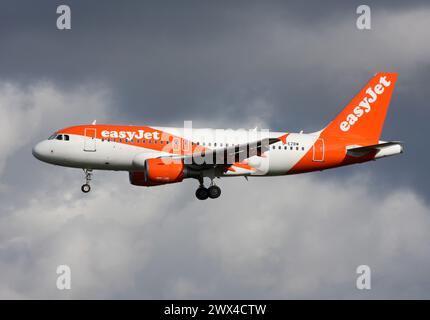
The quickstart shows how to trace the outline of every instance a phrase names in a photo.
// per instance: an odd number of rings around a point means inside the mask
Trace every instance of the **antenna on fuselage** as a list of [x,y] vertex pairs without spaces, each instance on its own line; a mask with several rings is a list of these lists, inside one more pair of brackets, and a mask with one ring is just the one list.
[[96,121],[98,120],[94,120],[92,123],[92,125],[96,125]]

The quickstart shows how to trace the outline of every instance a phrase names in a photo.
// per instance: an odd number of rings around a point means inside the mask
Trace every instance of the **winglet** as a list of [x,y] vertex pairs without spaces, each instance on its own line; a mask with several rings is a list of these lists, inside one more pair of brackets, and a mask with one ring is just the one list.
[[284,144],[288,143],[286,141],[289,134],[287,133],[283,135],[278,138],[281,142],[282,140],[283,145]]

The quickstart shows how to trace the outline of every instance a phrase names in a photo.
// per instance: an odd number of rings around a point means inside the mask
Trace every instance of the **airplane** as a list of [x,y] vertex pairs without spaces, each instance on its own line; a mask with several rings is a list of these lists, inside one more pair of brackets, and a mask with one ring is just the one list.
[[[37,159],[55,165],[83,169],[85,174],[85,182],[80,189],[85,193],[89,193],[93,170],[106,170],[125,171],[129,173],[129,180],[132,185],[149,187],[181,182],[187,178],[194,178],[200,183],[195,193],[198,200],[215,199],[221,195],[221,188],[214,182],[215,178],[240,176],[245,177],[280,176],[317,171],[370,161],[403,153],[403,143],[398,141],[381,141],[380,137],[391,98],[397,79],[397,73],[380,72],[375,74],[362,90],[351,100],[335,119],[320,131],[309,133],[294,133],[282,132],[206,129],[195,129],[185,128],[99,124],[94,123],[68,127],[57,131],[47,139],[35,145],[32,152]],[[205,187],[204,178],[211,180],[209,186]]]

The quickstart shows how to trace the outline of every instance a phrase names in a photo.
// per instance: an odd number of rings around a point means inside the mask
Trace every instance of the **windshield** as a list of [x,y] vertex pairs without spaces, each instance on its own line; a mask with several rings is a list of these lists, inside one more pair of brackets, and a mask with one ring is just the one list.
[[55,137],[57,136],[57,133],[53,133],[48,139],[48,140],[52,140],[56,138]]

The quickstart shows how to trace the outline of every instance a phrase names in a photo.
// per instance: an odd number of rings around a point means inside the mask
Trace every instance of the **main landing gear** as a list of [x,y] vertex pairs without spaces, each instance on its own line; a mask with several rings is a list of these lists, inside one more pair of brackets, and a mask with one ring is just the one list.
[[213,180],[212,179],[211,184],[207,189],[203,184],[203,179],[200,179],[200,185],[198,189],[196,190],[195,194],[198,200],[205,200],[209,198],[214,199],[218,198],[221,194],[221,190],[218,186],[214,184]]
[[90,169],[84,169],[85,175],[86,183],[81,186],[81,191],[85,193],[86,193],[90,192],[91,188],[90,186],[90,182],[92,178],[92,170]]

